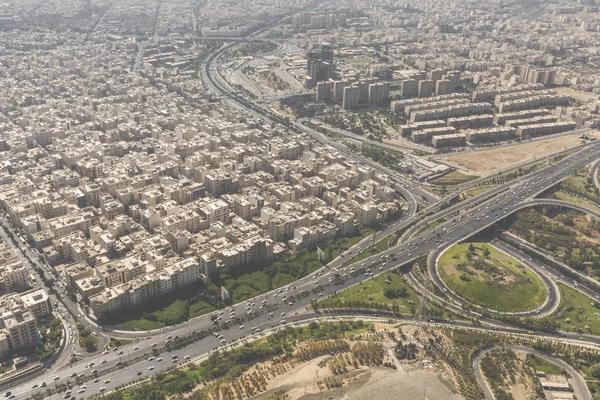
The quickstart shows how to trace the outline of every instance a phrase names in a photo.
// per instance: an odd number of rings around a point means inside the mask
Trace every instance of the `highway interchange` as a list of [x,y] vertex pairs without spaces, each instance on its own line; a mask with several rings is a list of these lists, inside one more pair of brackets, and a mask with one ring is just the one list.
[[[106,392],[141,377],[147,377],[172,367],[171,355],[177,353],[181,362],[187,354],[193,359],[223,346],[222,342],[235,343],[253,334],[255,329],[266,330],[315,316],[314,312],[307,309],[313,299],[323,298],[333,293],[414,261],[423,254],[429,254],[428,271],[433,283],[443,294],[427,293],[429,299],[457,313],[468,316],[462,307],[465,301],[446,288],[436,272],[435,261],[448,248],[488,228],[507,216],[526,207],[549,204],[571,206],[565,203],[535,198],[540,194],[586,165],[596,162],[600,157],[600,143],[593,142],[557,163],[514,180],[473,198],[436,211],[442,203],[437,198],[394,172],[374,163],[377,169],[392,176],[400,193],[407,199],[408,209],[404,216],[377,234],[379,240],[397,231],[406,231],[400,244],[351,265],[343,266],[351,257],[367,247],[373,239],[369,237],[319,271],[296,282],[287,289],[283,288],[231,307],[238,317],[249,313],[248,320],[239,323],[223,324],[227,319],[234,319],[229,308],[218,313],[221,322],[217,328],[208,316],[196,319],[184,324],[150,332],[124,332],[112,331],[112,335],[124,338],[135,338],[136,342],[117,350],[88,356],[82,361],[72,366],[57,362],[42,374],[10,389],[16,399],[26,399],[39,392],[49,399],[66,398],[64,393],[46,396],[47,389],[83,373],[90,377],[93,370],[97,370],[97,383],[93,379],[86,382],[85,392],[79,393],[81,386],[76,386],[72,394],[77,398],[83,398],[100,393],[102,387]],[[550,273],[549,268],[525,257],[522,253],[501,243],[494,243],[498,248],[511,254],[529,267],[542,277],[549,290],[548,300],[543,307],[521,314],[533,316],[545,315],[556,307],[559,298],[554,281],[561,279],[558,272]],[[211,335],[175,352],[162,351],[153,360],[147,360],[153,349],[160,351],[167,341],[180,337],[197,335],[199,331],[217,330],[223,338]],[[359,157],[324,135],[302,126],[294,127],[362,162],[372,165],[373,161]],[[204,79],[213,90],[223,95],[224,88],[214,84],[216,68],[209,62],[203,70]],[[514,333],[523,331],[493,320],[481,319],[497,330]],[[411,272],[408,276],[416,290],[423,292],[430,291]],[[430,231],[418,233],[425,225],[442,219],[446,220]],[[124,363],[130,360],[143,360],[119,369],[115,368],[117,362]],[[567,340],[577,340],[579,335],[563,333]],[[435,321],[441,323],[470,326],[464,322]],[[294,296],[295,302],[282,301],[283,296]],[[597,295],[586,288],[578,287],[592,297]],[[425,207],[425,211],[418,212],[417,206]],[[591,341],[600,342],[592,336]],[[300,293],[308,294],[303,298]]]

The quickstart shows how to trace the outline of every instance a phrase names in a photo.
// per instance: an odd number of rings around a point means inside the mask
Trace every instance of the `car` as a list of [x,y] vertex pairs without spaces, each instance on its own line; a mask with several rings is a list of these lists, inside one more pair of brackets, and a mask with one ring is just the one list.
[[245,328],[243,324],[242,326],[241,324],[240,329],[244,329]]
[[184,358],[185,360],[186,358],[186,360],[191,358],[191,356],[190,355],[186,355]]
[[150,366],[149,365],[148,370],[153,370],[154,368],[154,366]]
[[118,354],[119,355],[123,355],[123,351],[119,351]]
[[33,383],[32,388],[36,388],[40,385],[37,384],[34,384]]
[[157,343],[153,343],[152,342],[151,347],[156,347],[157,345]]
[[55,376],[54,379],[54,380],[58,380],[61,378],[59,376]]
[[111,379],[108,379],[104,380],[104,383],[107,384],[111,382]]
[[174,338],[170,335],[166,337],[168,338],[166,339],[170,339]]
[[172,363],[176,363],[179,361],[177,359],[173,359],[172,362]]
[[119,361],[116,362],[115,365],[119,366],[121,363],[120,359]]
[[281,316],[285,316],[285,312],[283,312],[282,311]]
[[[171,341],[172,340],[168,339],[166,340],[165,341],[166,345],[167,344],[171,342]],[[216,321],[213,322],[213,323],[214,324]]]
[[91,374],[95,374],[99,371],[97,369],[93,369],[91,372],[93,373]]
[[70,377],[74,377],[78,375],[74,372],[70,375]]
[[134,350],[138,350],[139,348],[140,347],[136,346],[132,349]]
[[163,358],[161,357],[160,357],[155,361],[161,362],[159,361],[163,361]]
[[221,339],[221,343],[224,344],[226,343],[226,340],[223,339],[222,341]]
[[152,356],[148,358],[147,361],[151,361],[154,360],[154,356],[153,358]]
[[98,383],[99,382],[99,378],[96,378],[94,381],[94,383]]
[[100,387],[99,390],[101,392],[105,391],[107,389],[104,387]]
[[102,359],[101,364],[104,364],[108,361],[104,360],[103,360]]
[[80,394],[85,392],[85,389],[81,388],[82,389],[79,389],[78,393]]

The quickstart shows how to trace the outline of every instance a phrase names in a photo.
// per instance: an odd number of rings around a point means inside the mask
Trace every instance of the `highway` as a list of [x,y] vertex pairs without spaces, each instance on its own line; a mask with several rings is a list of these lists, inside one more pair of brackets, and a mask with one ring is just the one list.
[[[141,361],[125,368],[114,371],[117,362],[147,358],[153,349],[160,349],[171,336],[189,336],[216,330],[225,337],[221,339],[211,335],[177,351],[181,358],[185,355],[196,357],[223,346],[222,339],[228,344],[253,334],[252,328],[267,329],[280,326],[313,315],[305,311],[312,299],[322,298],[333,293],[414,261],[422,254],[430,254],[429,260],[434,260],[448,248],[485,229],[514,212],[535,205],[552,204],[550,200],[534,198],[580,168],[597,160],[600,155],[600,143],[591,143],[583,149],[553,165],[517,179],[470,200],[449,207],[422,220],[414,214],[419,204],[426,205],[438,200],[396,173],[339,147],[345,147],[316,132],[293,123],[293,127],[339,150],[361,163],[371,165],[395,178],[397,188],[407,199],[409,211],[405,216],[379,233],[380,237],[407,226],[419,226],[443,218],[448,219],[431,231],[418,235],[415,227],[402,243],[350,266],[341,267],[345,259],[366,246],[371,238],[367,238],[346,255],[314,274],[296,282],[287,289],[282,288],[233,307],[237,316],[232,315],[229,309],[219,312],[221,320],[218,326],[213,325],[209,317],[202,317],[181,325],[147,333],[139,332],[119,332],[119,337],[134,337],[140,340],[115,351],[88,356],[81,362],[71,367],[51,368],[34,380],[11,389],[17,399],[24,399],[36,393],[44,393],[48,388],[32,388],[31,384],[44,382],[49,386],[66,381],[73,374],[87,373],[88,377],[93,369],[97,369],[99,382],[88,381],[86,391],[75,395],[78,399],[99,393],[101,386],[109,391],[120,385],[140,377],[146,377],[171,366],[170,353],[162,351],[163,361]],[[452,310],[464,315],[459,298],[441,298],[431,294],[432,298],[447,305]],[[207,77],[205,83],[219,93],[227,93],[215,86],[210,75],[216,72],[209,61],[202,70]],[[434,283],[443,291],[444,287],[435,270],[435,262],[428,262],[428,270]],[[555,306],[558,296],[551,294],[545,308],[525,314],[535,316]],[[496,321],[485,320],[497,328],[512,332],[516,331]],[[543,273],[535,263],[525,263],[538,273]],[[426,290],[411,274],[414,286]],[[284,296],[294,297],[295,301],[290,305],[289,299],[282,301]],[[302,299],[297,296],[303,292],[310,294]],[[574,339],[580,335],[568,334],[567,338]],[[44,398],[64,398],[63,394]],[[241,109],[247,109],[243,103],[237,103]],[[90,362],[94,363],[93,367],[86,367]]]
[[[242,323],[244,327],[240,328],[237,321],[228,329],[221,331],[228,343],[252,332],[251,327],[257,327],[263,330],[280,325],[282,320],[290,321],[301,316],[312,299],[326,296],[347,287],[358,284],[362,281],[413,261],[421,254],[442,250],[490,226],[499,219],[522,208],[545,203],[543,199],[535,200],[531,197],[544,190],[549,184],[567,176],[577,169],[589,163],[598,156],[600,144],[593,143],[584,150],[564,159],[559,166],[553,166],[544,176],[526,176],[511,185],[511,189],[504,192],[471,208],[459,210],[460,219],[450,220],[436,228],[441,234],[441,239],[436,235],[428,232],[353,265],[341,268],[339,272],[340,279],[334,278],[334,272],[321,272],[321,275],[314,274],[295,283],[295,287],[288,290],[289,295],[303,291],[313,294],[295,301],[291,306],[282,301],[282,296],[286,295],[285,288],[253,300],[254,305],[245,306],[239,304],[234,307],[237,313],[242,314],[252,311],[256,317]],[[206,330],[214,328],[209,318],[205,317],[164,331],[154,332],[150,335],[151,339],[143,339],[122,349],[125,353],[121,356],[113,352],[87,357],[79,365],[63,368],[59,372],[51,371],[36,379],[36,381],[50,383],[56,375],[62,379],[74,372],[78,373],[91,370],[85,367],[85,363],[93,362],[101,375],[113,366],[118,359],[136,358],[152,350],[151,343],[164,343],[168,336],[189,334],[193,331]],[[202,354],[221,345],[220,339],[210,336],[178,353]],[[148,362],[144,361],[118,374],[117,381],[137,378],[137,372],[142,371],[142,377],[151,372],[146,370]],[[18,398],[24,398],[33,391],[29,385],[23,385],[13,390]],[[263,303],[272,310],[273,315],[257,310]],[[225,310],[222,319],[232,319],[230,312]],[[457,305],[450,303],[454,311],[465,313]],[[497,326],[503,326],[496,321],[488,321]]]
[[280,123],[297,132],[303,132],[314,139],[335,149],[352,159],[369,166],[394,178],[396,182],[395,189],[401,187],[410,191],[415,196],[417,203],[425,205],[435,202],[438,198],[420,187],[399,173],[381,165],[368,158],[353,152],[343,145],[321,133],[303,125],[298,121],[287,120],[281,115],[261,106],[255,102],[251,102],[243,96],[236,93],[235,89],[220,75],[216,64],[225,52],[240,44],[233,43],[222,47],[210,56],[201,69],[202,81],[211,91],[222,96],[231,97],[225,101],[234,108],[247,112],[261,119],[266,119],[270,122]]
[[597,160],[597,161],[593,163],[589,169],[589,175],[588,175],[590,179],[593,183],[596,189],[596,191],[600,191],[600,180],[598,174],[598,169],[600,166],[600,160]]

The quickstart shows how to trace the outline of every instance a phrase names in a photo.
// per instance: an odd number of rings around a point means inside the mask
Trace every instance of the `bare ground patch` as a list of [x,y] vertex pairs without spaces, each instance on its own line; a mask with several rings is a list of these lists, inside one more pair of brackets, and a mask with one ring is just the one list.
[[581,143],[581,139],[576,135],[568,135],[549,139],[520,143],[508,146],[504,146],[488,150],[471,152],[447,157],[439,160],[470,174],[481,176],[487,176],[527,162],[533,161],[575,146]]
[[451,265],[445,265],[441,268],[443,268],[444,273],[448,276],[459,274],[459,272],[457,268],[455,266]]

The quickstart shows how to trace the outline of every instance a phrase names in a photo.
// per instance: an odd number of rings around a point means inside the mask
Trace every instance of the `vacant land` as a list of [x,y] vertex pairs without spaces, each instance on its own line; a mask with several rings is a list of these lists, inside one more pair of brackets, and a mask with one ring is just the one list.
[[478,305],[500,311],[514,312],[518,311],[533,310],[544,302],[547,294],[543,282],[536,274],[506,254],[482,242],[474,242],[455,245],[442,255],[438,263],[438,269],[441,277],[448,286],[460,296]]
[[587,92],[567,87],[559,87],[551,89],[558,93],[568,95],[581,102],[586,102],[593,99],[597,99],[599,95],[589,92]]
[[597,301],[566,285],[558,283],[561,295],[561,299],[558,310],[552,317],[560,323],[560,329],[573,332],[594,334],[596,335],[600,333],[600,305]]
[[577,145],[581,143],[581,139],[574,135],[541,140],[537,140],[520,143],[508,146],[503,146],[489,150],[470,152],[458,155],[453,155],[439,160],[454,165],[463,170],[467,173],[479,176],[487,176],[509,168],[553,154],[557,152]]
[[453,171],[441,177],[431,181],[432,184],[441,186],[444,185],[450,186],[455,185],[466,183],[477,178],[477,176],[466,174],[459,171]]
[[372,58],[368,57],[357,57],[355,58],[345,59],[344,62],[346,64],[369,64],[373,62],[374,61]]

